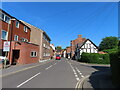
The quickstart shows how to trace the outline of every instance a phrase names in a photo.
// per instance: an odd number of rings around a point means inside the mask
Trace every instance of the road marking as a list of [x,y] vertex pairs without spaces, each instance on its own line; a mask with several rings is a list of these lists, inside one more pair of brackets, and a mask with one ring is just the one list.
[[13,72],[7,74],[1,75],[0,74],[0,79],[1,77],[5,77],[9,75],[10,75],[23,71],[33,68],[43,65],[54,61],[49,61],[51,62],[47,62],[37,65],[26,68]]
[[77,78],[75,79],[78,81],[81,79]]
[[71,65],[70,66],[72,69],[74,73],[76,80],[79,81],[80,80],[75,70],[71,64],[72,63],[67,62]]
[[17,88],[18,88],[26,83],[34,78],[40,74],[40,72],[38,73],[27,80],[17,86]]
[[54,65],[52,65],[48,67],[47,66],[46,70],[52,67]]
[[78,88],[83,88],[83,84],[85,80],[86,79],[90,77],[90,75],[88,75],[84,77],[79,80],[78,83],[77,88],[80,89]]
[[84,77],[82,74],[81,77]]
[[77,72],[81,75],[82,79],[84,77],[77,67],[76,68]]
[[56,65],[58,63],[53,64]]

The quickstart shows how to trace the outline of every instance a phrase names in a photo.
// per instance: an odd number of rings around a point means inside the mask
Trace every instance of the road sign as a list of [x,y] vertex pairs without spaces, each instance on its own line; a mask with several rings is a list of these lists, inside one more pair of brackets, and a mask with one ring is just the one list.
[[3,51],[10,51],[10,41],[6,41],[4,42]]

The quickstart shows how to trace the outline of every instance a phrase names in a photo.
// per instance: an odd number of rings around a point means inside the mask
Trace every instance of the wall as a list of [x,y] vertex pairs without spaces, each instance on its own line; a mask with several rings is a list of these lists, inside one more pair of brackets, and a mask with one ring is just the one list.
[[39,46],[38,45],[30,44],[23,42],[19,43],[12,41],[11,46],[10,60],[11,63],[12,61],[12,50],[20,50],[20,55],[18,60],[18,64],[26,64],[35,63],[39,62],[39,53],[38,55],[37,53],[37,57],[31,57],[30,55],[31,51],[36,51],[38,53],[39,51]]
[[43,34],[42,36],[43,32],[41,29],[39,29],[36,27],[25,22],[21,20],[21,22],[22,22],[29,27],[30,27],[31,31],[30,38],[30,42],[35,44],[39,45],[39,60],[43,59],[42,58],[42,54],[43,56],[42,51],[42,40]]

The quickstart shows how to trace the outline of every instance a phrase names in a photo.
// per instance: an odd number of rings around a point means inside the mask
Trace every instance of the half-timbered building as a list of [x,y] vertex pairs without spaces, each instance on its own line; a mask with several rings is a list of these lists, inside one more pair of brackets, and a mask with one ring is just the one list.
[[75,56],[76,59],[80,59],[81,55],[83,52],[88,53],[98,53],[98,48],[90,39],[86,39],[84,42],[80,43],[79,43],[76,45]]

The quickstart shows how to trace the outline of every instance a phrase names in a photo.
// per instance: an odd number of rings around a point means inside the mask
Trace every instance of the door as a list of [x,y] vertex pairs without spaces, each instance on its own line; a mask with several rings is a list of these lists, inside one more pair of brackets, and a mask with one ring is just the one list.
[[13,50],[12,61],[12,65],[16,65],[17,63],[18,58],[19,59],[20,54],[20,50]]

